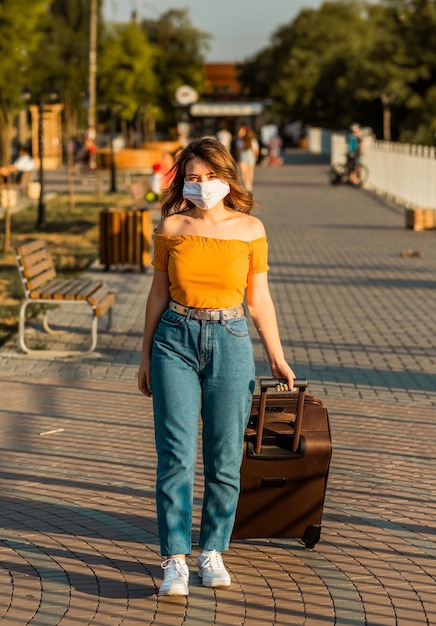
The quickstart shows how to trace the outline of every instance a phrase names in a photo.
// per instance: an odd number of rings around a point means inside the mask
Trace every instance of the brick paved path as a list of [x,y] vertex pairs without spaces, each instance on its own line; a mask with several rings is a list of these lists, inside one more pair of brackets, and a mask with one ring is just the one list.
[[[436,414],[435,283],[436,233],[405,231],[403,212],[363,191],[328,185],[325,165],[295,165],[274,169],[260,168],[256,173],[256,197],[262,202],[258,212],[266,224],[270,243],[271,284],[286,352],[298,375],[309,378],[311,392],[323,399],[330,412],[334,448],[321,540],[314,550],[306,550],[297,540],[234,542],[225,559],[234,579],[230,590],[202,589],[195,572],[193,555],[189,600],[156,597],[161,575],[154,507],[154,453],[150,402],[136,391],[135,378],[139,356],[143,311],[151,275],[132,272],[101,274],[119,290],[112,333],[101,333],[97,354],[81,359],[52,360],[20,356],[12,342],[0,351],[1,504],[0,531],[0,620],[6,625],[72,626],[93,625],[257,625],[436,626],[435,464]],[[253,335],[258,375],[269,373],[261,347]],[[56,310],[52,321],[66,328],[72,312]],[[36,323],[28,341],[45,342]],[[420,250],[421,257],[401,257],[401,250]],[[201,498],[201,476],[196,478],[196,503]],[[62,345],[65,332],[50,340]],[[199,521],[199,506],[195,510],[195,532]],[[74,317],[75,327],[85,321]]]

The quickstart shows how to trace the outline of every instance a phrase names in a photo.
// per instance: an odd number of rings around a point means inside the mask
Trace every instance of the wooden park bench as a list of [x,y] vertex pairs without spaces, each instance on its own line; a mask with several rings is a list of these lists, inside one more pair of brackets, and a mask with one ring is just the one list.
[[107,329],[109,329],[112,321],[112,307],[116,300],[116,296],[109,286],[100,280],[78,279],[61,279],[57,277],[52,257],[44,240],[39,239],[17,247],[15,253],[25,293],[25,299],[20,308],[19,319],[19,345],[24,352],[41,354],[41,350],[31,349],[25,344],[26,309],[29,304],[43,304],[43,326],[45,331],[49,333],[57,332],[49,327],[47,304],[86,305],[92,308],[91,339],[91,346],[86,350],[65,351],[45,349],[44,355],[52,355],[63,356],[75,354],[87,354],[93,351],[97,344],[98,318],[108,312],[108,320]]

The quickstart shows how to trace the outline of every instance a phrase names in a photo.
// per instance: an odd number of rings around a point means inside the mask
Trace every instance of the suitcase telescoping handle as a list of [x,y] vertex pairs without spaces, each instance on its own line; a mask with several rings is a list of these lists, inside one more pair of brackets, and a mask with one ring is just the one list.
[[[271,378],[262,378],[260,381],[260,386],[261,392],[260,397],[259,414],[257,426],[257,434],[255,450],[255,454],[260,454],[261,450],[265,416],[267,392],[267,388],[275,387],[281,383],[286,383],[286,380]],[[298,448],[299,444],[301,430],[305,393],[307,385],[307,379],[297,378],[294,381],[294,387],[298,389],[298,396],[295,422],[292,448],[292,452],[296,452]]]

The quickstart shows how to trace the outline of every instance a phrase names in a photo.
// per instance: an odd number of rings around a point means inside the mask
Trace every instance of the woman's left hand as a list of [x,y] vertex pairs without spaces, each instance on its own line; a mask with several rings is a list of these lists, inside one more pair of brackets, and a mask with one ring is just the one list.
[[271,365],[271,370],[273,378],[281,379],[285,382],[277,386],[277,391],[292,391],[294,387],[294,380],[296,377],[294,372],[290,366],[286,362],[279,364]]

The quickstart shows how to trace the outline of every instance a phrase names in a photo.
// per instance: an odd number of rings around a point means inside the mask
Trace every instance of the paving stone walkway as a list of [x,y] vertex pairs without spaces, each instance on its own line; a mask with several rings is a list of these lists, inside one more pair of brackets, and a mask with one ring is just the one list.
[[[135,378],[140,355],[142,325],[151,272],[103,271],[96,264],[89,272],[110,282],[118,292],[113,331],[100,330],[97,352],[84,358],[51,359],[21,355],[13,342],[0,349],[0,512],[0,620],[6,626],[163,625],[204,626],[247,625],[436,626],[436,458],[436,358],[435,321],[436,299],[436,231],[406,231],[403,211],[363,190],[329,186],[326,165],[298,162],[279,168],[257,168],[254,194],[261,204],[256,211],[266,225],[270,246],[270,281],[286,353],[298,375],[309,379],[309,390],[329,408],[334,449],[320,541],[311,551],[294,539],[233,542],[225,558],[234,582],[229,589],[203,589],[191,558],[190,596],[183,600],[157,597],[161,574],[154,500],[154,454],[151,403],[137,392]],[[47,339],[36,322],[27,337],[41,346],[83,345],[88,312],[58,308],[51,315],[61,332]],[[194,541],[198,535],[202,482],[200,472],[195,485]],[[253,335],[258,376],[268,375],[268,367],[258,339]],[[71,325],[77,331],[71,339],[66,331]],[[419,252],[420,256],[402,256],[408,250]]]

